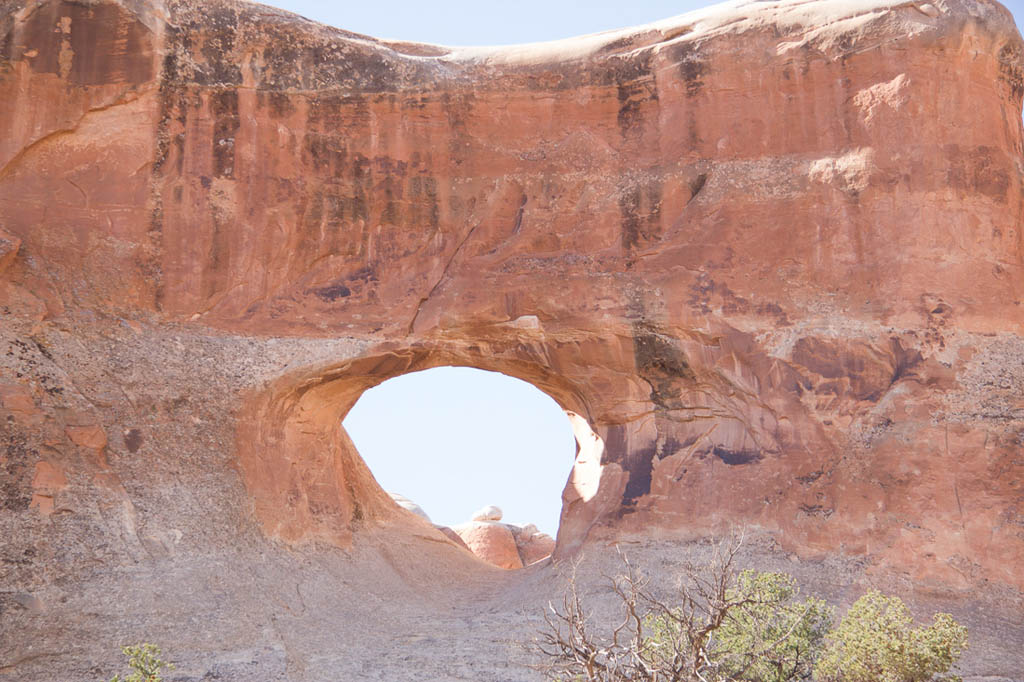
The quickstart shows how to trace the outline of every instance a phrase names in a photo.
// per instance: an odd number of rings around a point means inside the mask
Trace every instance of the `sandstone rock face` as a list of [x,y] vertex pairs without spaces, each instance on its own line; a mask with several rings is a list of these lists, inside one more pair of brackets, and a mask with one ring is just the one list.
[[0,274],[13,261],[20,246],[20,239],[5,231],[0,228]]
[[446,537],[458,546],[472,553],[471,549],[457,532],[450,527],[437,525],[435,527]]
[[453,528],[473,554],[488,563],[498,567],[508,569],[521,568],[523,563],[520,557],[515,537],[510,529],[506,525],[491,521],[472,521]]
[[[129,593],[144,572],[168,561],[185,594],[217,595],[224,570],[237,577],[275,547],[363,549],[380,536],[464,555],[428,523],[402,511],[375,482],[339,423],[362,391],[394,375],[441,365],[471,365],[529,380],[566,408],[581,447],[565,492],[555,557],[630,534],[692,537],[738,525],[759,528],[800,561],[853,560],[872,576],[898,576],[924,591],[1018,595],[1024,584],[1024,179],[1021,156],[1022,43],[1008,13],[994,2],[766,2],[717,8],[634,29],[539,46],[466,50],[385,42],[315,24],[278,10],[231,0],[0,1],[0,456],[4,594],[37,594],[49,612],[4,611],[1,642],[41,636],[60,614],[101,613],[87,625],[116,652],[116,617],[74,594]],[[23,680],[51,659],[3,651]],[[217,599],[162,597],[170,609],[205,608]],[[168,629],[187,633],[191,615],[182,610]],[[300,614],[293,584],[277,596]],[[302,573],[292,558],[280,558],[281,576]],[[194,583],[214,556],[221,572]]]
[[536,526],[532,524],[521,526],[515,524],[499,523],[503,515],[501,509],[490,504],[474,514],[471,521],[451,529],[444,527],[437,527],[451,539],[458,538],[458,542],[481,560],[498,567],[507,569],[528,566],[551,556],[556,546],[555,539],[545,533],[539,532]]
[[555,540],[549,535],[538,531],[534,528],[531,532],[524,529],[513,529],[513,533],[522,564],[528,566],[551,556],[555,548]]

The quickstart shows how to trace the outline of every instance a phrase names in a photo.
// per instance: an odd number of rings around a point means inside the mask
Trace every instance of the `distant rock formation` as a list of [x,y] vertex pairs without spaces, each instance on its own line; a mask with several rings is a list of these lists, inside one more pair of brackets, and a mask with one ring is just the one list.
[[472,521],[452,528],[462,539],[468,547],[476,556],[490,564],[507,569],[521,568],[523,565],[514,536],[507,525],[491,521]]
[[555,541],[550,535],[541,532],[532,524],[520,526],[514,524],[500,523],[503,515],[501,509],[495,506],[488,506],[474,514],[471,521],[452,528],[476,556],[496,566],[509,569],[527,566],[550,556],[555,549]]
[[[532,524],[522,526],[500,522],[503,517],[503,511],[497,506],[490,505],[472,514],[472,521],[453,527],[434,524],[436,528],[456,544],[466,549],[484,561],[498,567],[508,569],[520,568],[549,557],[555,549],[555,540],[550,535],[541,532]],[[398,493],[390,492],[390,497],[401,507],[428,521],[429,517],[419,505]]]
[[490,505],[478,510],[471,518],[472,521],[500,521],[503,516],[502,510],[496,506]]
[[388,492],[389,496],[401,507],[419,516],[429,522],[431,520],[428,514],[423,510],[421,506],[404,496],[394,492]]
[[510,525],[509,528],[513,535],[523,565],[527,566],[546,558],[553,553],[555,546],[555,539],[548,534],[539,531],[534,525],[530,524],[525,526]]

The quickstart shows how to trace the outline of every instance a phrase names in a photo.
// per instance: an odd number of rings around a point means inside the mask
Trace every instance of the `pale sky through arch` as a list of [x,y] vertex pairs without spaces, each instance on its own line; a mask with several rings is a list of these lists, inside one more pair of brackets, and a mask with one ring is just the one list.
[[501,374],[463,367],[443,367],[399,376],[365,392],[343,423],[377,479],[386,490],[399,493],[421,505],[435,523],[454,525],[470,520],[472,513],[492,503],[503,509],[507,523],[534,524],[553,536],[557,529],[563,488],[572,467],[576,444],[567,417],[555,401],[528,383]]

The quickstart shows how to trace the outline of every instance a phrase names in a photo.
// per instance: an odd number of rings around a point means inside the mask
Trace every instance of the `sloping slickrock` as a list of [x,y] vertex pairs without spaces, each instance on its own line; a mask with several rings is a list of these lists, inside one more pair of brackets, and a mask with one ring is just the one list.
[[459,534],[453,529],[447,526],[435,525],[435,528],[441,532],[446,537],[458,546],[465,549],[470,552],[473,552]]

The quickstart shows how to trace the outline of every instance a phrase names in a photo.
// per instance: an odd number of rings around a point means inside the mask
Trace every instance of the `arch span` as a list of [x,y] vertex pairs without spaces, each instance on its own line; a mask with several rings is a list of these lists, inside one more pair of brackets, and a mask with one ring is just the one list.
[[341,423],[363,392],[385,381],[404,374],[442,366],[462,366],[498,372],[528,382],[552,398],[568,415],[577,443],[576,458],[565,485],[555,556],[574,552],[597,520],[617,507],[628,479],[620,465],[604,460],[604,438],[599,432],[608,415],[602,415],[578,364],[579,353],[569,346],[522,338],[514,342],[495,339],[470,343],[456,342],[377,347],[361,355],[324,366],[308,367],[280,378],[264,390],[248,397],[239,423],[238,446],[240,468],[258,518],[267,533],[290,542],[314,540],[345,546],[351,542],[353,533],[382,525],[403,526],[420,533],[435,530],[429,524],[395,505],[373,477]]

